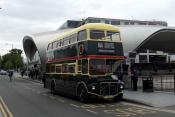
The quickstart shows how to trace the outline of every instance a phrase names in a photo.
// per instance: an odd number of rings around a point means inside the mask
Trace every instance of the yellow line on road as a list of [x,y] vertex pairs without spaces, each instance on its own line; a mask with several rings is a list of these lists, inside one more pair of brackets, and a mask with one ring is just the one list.
[[[10,111],[7,106],[3,100],[1,96],[0,97],[0,101],[1,105],[3,108],[4,112],[7,112],[5,114],[7,115],[5,116],[4,114],[4,117],[13,117],[12,113]],[[7,116],[8,115],[10,116]]]
[[3,117],[7,117],[7,116],[0,102],[0,112],[2,112]]
[[61,99],[57,99],[57,101],[64,103],[65,103],[65,101]]
[[99,113],[88,109],[85,110],[87,111],[94,114],[98,114]]
[[72,106],[77,107],[75,108],[80,108],[80,106],[73,104],[69,104]]

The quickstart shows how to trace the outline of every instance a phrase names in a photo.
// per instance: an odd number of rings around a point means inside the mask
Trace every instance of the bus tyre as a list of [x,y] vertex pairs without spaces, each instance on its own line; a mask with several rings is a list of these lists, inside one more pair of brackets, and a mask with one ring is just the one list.
[[118,96],[114,97],[114,101],[121,101],[123,98],[123,94],[119,94]]
[[54,81],[52,81],[51,86],[51,94],[55,94],[55,85]]
[[88,94],[86,89],[82,84],[78,89],[78,97],[80,101],[80,102],[87,103],[88,101]]

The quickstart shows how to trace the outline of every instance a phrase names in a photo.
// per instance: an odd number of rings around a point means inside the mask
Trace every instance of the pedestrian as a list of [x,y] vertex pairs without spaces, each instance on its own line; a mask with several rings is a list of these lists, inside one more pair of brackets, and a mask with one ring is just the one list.
[[117,75],[119,80],[122,81],[123,81],[123,73],[120,71],[119,70]]
[[136,70],[132,70],[134,71],[131,71],[131,76],[132,86],[134,87],[132,87],[134,91],[137,91],[137,87],[138,77]]
[[30,72],[31,79],[34,80],[34,71],[33,68]]
[[9,74],[10,82],[12,82],[13,72],[14,71],[9,71]]
[[42,80],[44,88],[46,88],[46,73],[44,71],[42,74]]
[[35,79],[38,79],[38,72],[39,72],[37,68],[35,71]]
[[22,79],[24,75],[24,73],[25,71],[23,69],[21,72]]

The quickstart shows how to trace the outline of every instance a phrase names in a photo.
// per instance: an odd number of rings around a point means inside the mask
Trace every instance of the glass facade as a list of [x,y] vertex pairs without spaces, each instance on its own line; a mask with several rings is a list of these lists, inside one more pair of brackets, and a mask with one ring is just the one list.
[[30,61],[31,63],[34,62],[41,63],[39,53],[37,50],[34,55],[31,59]]

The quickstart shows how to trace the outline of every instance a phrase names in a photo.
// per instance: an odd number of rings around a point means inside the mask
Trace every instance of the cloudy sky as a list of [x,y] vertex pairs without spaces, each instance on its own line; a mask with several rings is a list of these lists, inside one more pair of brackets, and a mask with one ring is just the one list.
[[3,9],[0,9],[0,49],[1,55],[5,53],[13,47],[22,49],[22,40],[25,35],[53,30],[55,30],[64,22],[69,19],[82,19],[88,17],[94,17],[115,18],[126,19],[149,20],[160,20],[167,21],[170,26],[175,26],[175,0],[0,0],[0,7]]

